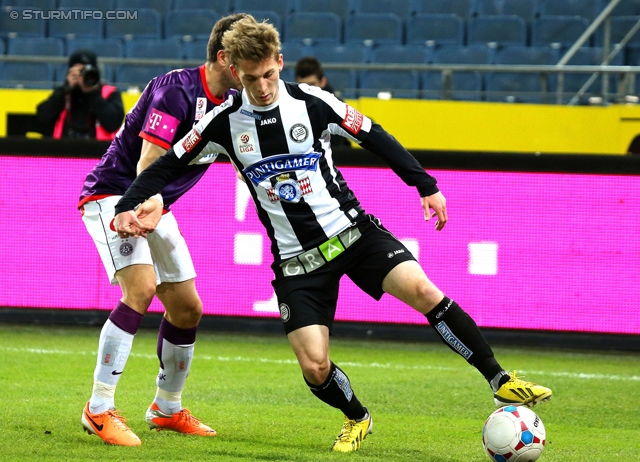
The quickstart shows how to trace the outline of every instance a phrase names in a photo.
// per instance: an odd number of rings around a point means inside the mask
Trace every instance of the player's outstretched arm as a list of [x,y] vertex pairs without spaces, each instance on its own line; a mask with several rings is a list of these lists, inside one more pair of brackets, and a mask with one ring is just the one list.
[[[421,197],[421,202],[424,213],[425,221],[429,221],[432,217],[437,217],[436,226],[436,230],[438,231],[442,230],[448,220],[448,217],[446,209],[446,200],[441,192],[438,192],[429,196]],[[430,211],[433,210],[433,213]]]

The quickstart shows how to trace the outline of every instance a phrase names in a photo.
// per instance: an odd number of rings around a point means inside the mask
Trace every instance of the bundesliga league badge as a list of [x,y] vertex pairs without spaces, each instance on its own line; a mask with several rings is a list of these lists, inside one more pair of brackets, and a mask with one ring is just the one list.
[[299,202],[302,195],[302,192],[297,180],[290,179],[288,174],[284,174],[277,177],[278,182],[274,185],[274,191],[282,200],[295,203]]

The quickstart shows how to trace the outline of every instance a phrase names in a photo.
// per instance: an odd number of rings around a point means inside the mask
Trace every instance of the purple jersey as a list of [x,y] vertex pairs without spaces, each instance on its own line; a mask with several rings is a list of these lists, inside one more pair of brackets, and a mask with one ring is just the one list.
[[[140,158],[143,138],[168,150],[174,142],[184,137],[205,114],[216,106],[220,105],[232,90],[228,91],[221,100],[211,94],[206,83],[205,66],[195,68],[174,70],[151,80],[132,109],[127,113],[124,123],[100,161],[86,177],[80,198],[80,206],[88,201],[107,196],[124,194],[137,175],[136,168]],[[162,190],[165,206],[169,206],[196,184],[211,163],[209,163],[186,169],[182,175]]]

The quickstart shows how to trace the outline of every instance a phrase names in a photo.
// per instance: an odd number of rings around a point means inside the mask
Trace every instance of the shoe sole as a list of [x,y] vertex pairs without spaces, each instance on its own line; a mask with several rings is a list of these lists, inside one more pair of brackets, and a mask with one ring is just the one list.
[[192,433],[183,432],[172,428],[164,427],[154,422],[146,421],[149,426],[150,430],[156,430],[157,432],[164,431],[171,431],[182,434],[186,435],[197,436],[209,437],[213,437],[217,436],[217,432],[214,430],[211,432],[206,434]]
[[552,398],[552,393],[550,393],[532,397],[524,402],[520,401],[513,401],[511,402],[507,401],[503,401],[494,396],[494,402],[497,407],[510,406],[508,405],[518,406],[523,405],[528,407],[532,407],[536,405],[541,403],[550,401]]
[[81,421],[82,426],[84,431],[88,433],[90,435],[94,435],[99,436],[95,431],[91,425],[86,418],[84,411],[82,414]]

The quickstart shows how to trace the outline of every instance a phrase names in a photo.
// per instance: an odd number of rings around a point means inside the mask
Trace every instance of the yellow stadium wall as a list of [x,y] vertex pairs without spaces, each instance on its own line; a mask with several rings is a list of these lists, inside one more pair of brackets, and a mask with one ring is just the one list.
[[[349,101],[353,106],[379,123],[409,149],[504,152],[528,152],[624,155],[634,137],[640,133],[640,106],[615,105],[606,107],[514,104],[440,101],[363,98],[358,100]],[[7,90],[0,90],[0,136],[6,136],[6,117],[8,113],[25,114],[34,113],[36,105],[48,96],[49,90]],[[123,93],[125,110],[129,110],[135,103],[139,95]]]

